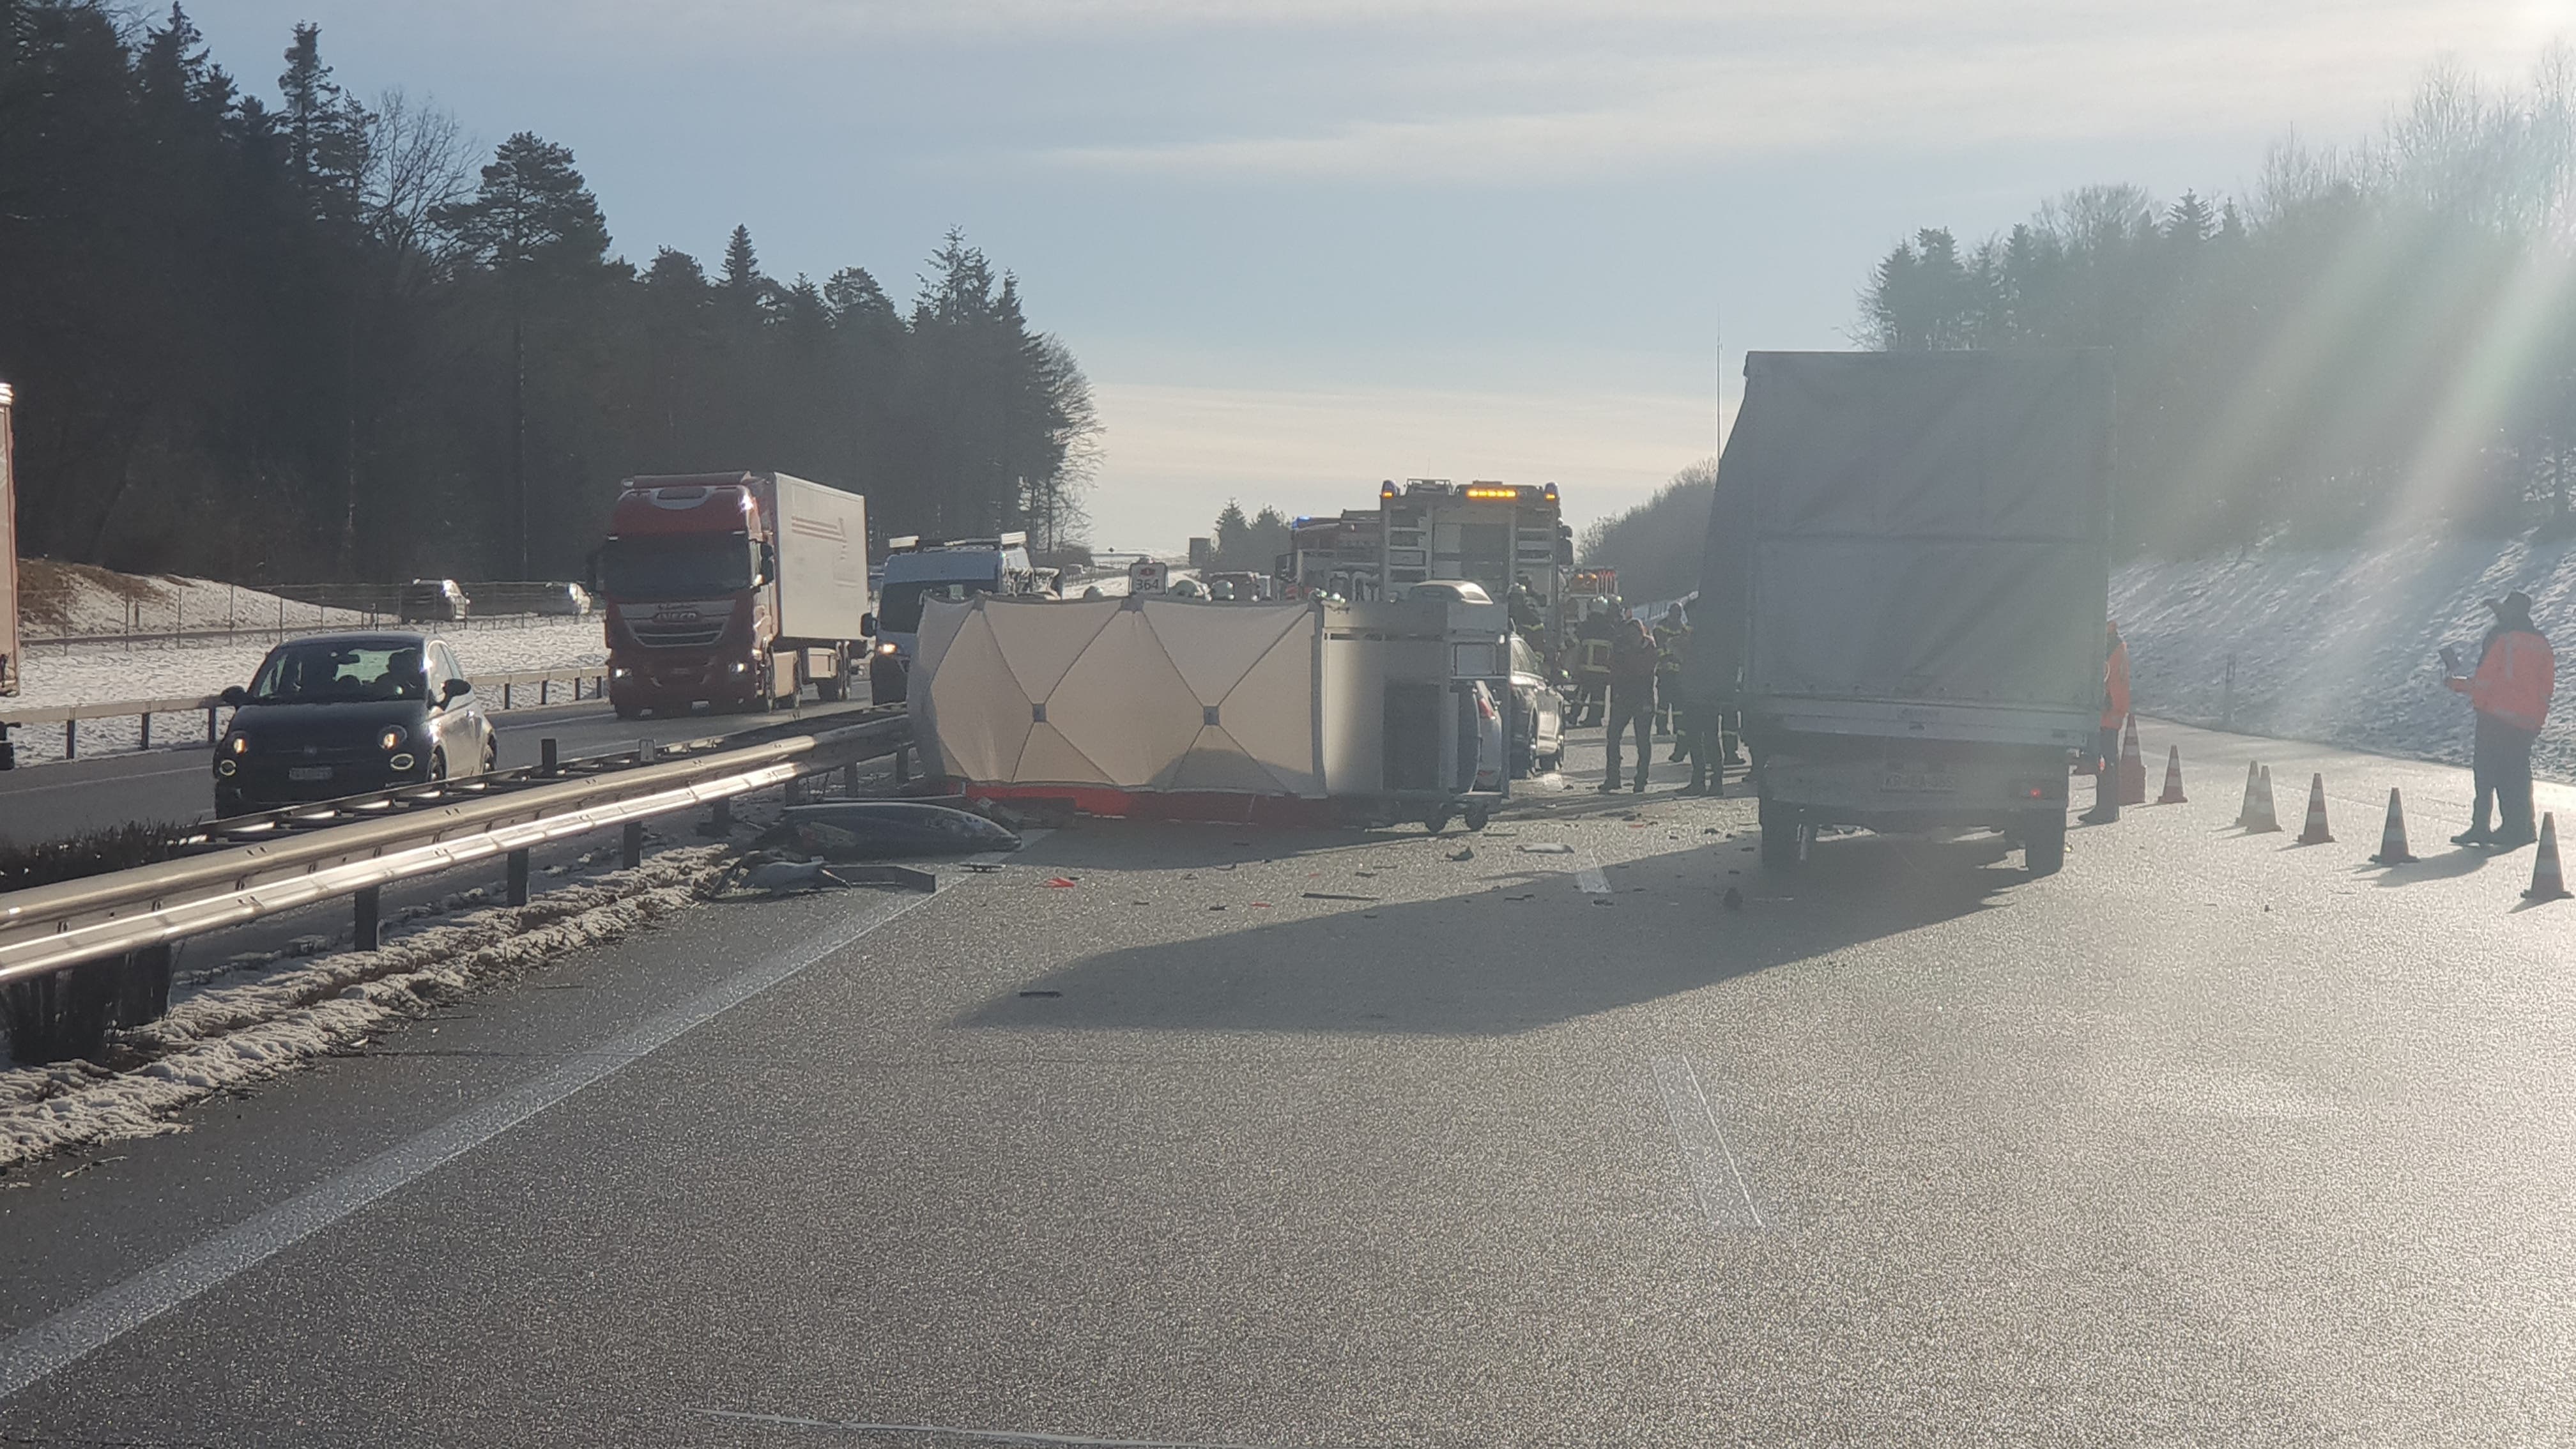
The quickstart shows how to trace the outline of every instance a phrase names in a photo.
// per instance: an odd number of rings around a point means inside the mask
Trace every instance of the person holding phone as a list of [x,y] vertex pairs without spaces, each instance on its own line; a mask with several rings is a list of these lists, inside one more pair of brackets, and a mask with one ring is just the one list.
[[[2518,590],[2485,602],[2496,621],[2485,636],[2474,672],[2462,672],[2459,653],[2445,645],[2446,687],[2469,696],[2474,711],[2473,770],[2476,794],[2470,828],[2452,838],[2454,844],[2512,850],[2536,839],[2529,753],[2545,721],[2554,689],[2554,650],[2531,622],[2531,597]],[[2493,833],[2487,828],[2491,800],[2499,821]]]

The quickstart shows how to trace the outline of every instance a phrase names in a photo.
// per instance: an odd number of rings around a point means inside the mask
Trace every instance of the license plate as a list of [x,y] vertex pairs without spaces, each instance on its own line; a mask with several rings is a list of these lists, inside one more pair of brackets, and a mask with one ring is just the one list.
[[1959,787],[1956,775],[1947,772],[1890,770],[1883,775],[1882,786],[1886,791],[1909,793],[1955,793]]
[[290,781],[301,782],[312,782],[329,780],[333,773],[332,766],[307,766],[305,767],[290,767],[285,774]]

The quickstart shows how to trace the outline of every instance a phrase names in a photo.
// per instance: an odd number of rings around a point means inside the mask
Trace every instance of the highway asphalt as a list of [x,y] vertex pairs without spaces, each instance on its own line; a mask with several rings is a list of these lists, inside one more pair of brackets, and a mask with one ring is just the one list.
[[[702,910],[187,1118],[185,1134],[123,1143],[0,1184],[0,1442],[223,1445],[1281,1445],[2557,1443],[2576,1416],[2576,1234],[2568,1227],[2576,1128],[2575,901],[2525,907],[2531,851],[2494,859],[2441,845],[2466,803],[2462,771],[2159,725],[2147,743],[2182,745],[2192,800],[2075,832],[2065,873],[2033,883],[1994,842],[1826,838],[1794,872],[1755,864],[1750,800],[1636,797],[1544,790],[1478,837],[1085,821],[927,899],[860,891]],[[2232,827],[2247,758],[2271,762],[2291,834],[2249,836]],[[2419,866],[2369,866],[2389,786],[2405,787]],[[2336,844],[2292,844],[2310,770],[2326,773]]]
[[[211,754],[200,743],[177,748],[123,752],[26,767],[0,774],[0,846],[33,844],[127,823],[198,823],[212,812]],[[629,748],[641,737],[664,742],[734,733],[778,723],[785,715],[697,713],[687,718],[620,720],[605,704],[584,704],[497,711],[503,768],[538,763],[541,738],[555,736],[565,758]],[[802,707],[803,716],[814,717],[866,708],[865,704],[808,704]]]

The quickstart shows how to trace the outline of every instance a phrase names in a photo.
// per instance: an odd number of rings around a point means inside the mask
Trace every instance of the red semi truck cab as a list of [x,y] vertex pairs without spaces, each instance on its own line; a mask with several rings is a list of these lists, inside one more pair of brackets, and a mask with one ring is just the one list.
[[609,659],[610,699],[619,716],[686,711],[700,701],[721,708],[766,708],[791,699],[810,681],[824,701],[846,698],[852,657],[862,657],[870,623],[865,506],[860,496],[775,472],[630,477],[622,483],[596,567]]

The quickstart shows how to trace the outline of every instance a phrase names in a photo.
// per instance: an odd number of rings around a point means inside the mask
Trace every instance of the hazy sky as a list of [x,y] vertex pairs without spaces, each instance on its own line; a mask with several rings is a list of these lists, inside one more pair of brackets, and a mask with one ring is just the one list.
[[296,19],[321,22],[324,55],[362,96],[395,84],[436,98],[488,143],[524,127],[573,148],[629,259],[671,244],[713,262],[734,223],[749,224],[768,270],[783,277],[863,264],[901,298],[949,225],[1022,277],[1033,321],[1067,339],[1093,379],[1108,432],[1092,509],[1096,544],[1173,550],[1228,498],[1313,513],[1366,503],[1381,476],[1558,481],[1577,520],[1626,507],[1715,443],[1717,388],[1747,349],[1844,347],[1867,268],[1917,224],[1980,238],[2079,183],[2130,180],[2163,195],[2239,191],[2282,137],[2341,144],[2369,130],[2437,58],[2510,82],[2576,26],[2576,0],[1761,0],[1532,2],[1490,0],[205,0],[190,9],[228,70],[266,90]]

